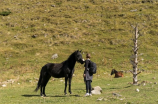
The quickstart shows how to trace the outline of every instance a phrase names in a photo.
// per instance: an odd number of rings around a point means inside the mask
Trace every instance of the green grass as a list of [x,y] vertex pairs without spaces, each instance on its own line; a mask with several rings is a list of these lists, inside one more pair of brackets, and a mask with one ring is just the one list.
[[[71,104],[69,103],[81,104],[85,103],[90,104],[97,104],[95,103],[104,104],[126,104],[150,104],[155,104],[158,102],[157,97],[157,87],[158,85],[154,83],[157,82],[157,74],[153,73],[149,73],[143,72],[139,77],[139,86],[135,86],[130,84],[132,81],[132,74],[128,73],[126,75],[125,73],[123,78],[116,78],[116,79],[112,77],[107,73],[101,73],[99,76],[95,75],[93,79],[92,86],[100,86],[102,89],[102,94],[100,95],[94,95],[91,97],[84,97],[85,91],[85,85],[82,78],[81,74],[76,74],[72,81],[72,90],[73,94],[71,95],[69,94],[65,96],[63,91],[64,89],[64,83],[60,81],[62,79],[55,79],[53,82],[52,77],[46,88],[46,91],[47,97],[43,97],[45,98],[39,96],[39,90],[37,93],[32,91],[35,89],[36,85],[36,80],[34,79],[30,79],[29,78],[27,82],[21,82],[19,86],[18,83],[20,82],[16,82],[11,85],[11,84],[4,88],[0,88],[1,96],[0,94],[0,99],[1,103],[6,104],[10,103],[11,104],[21,104],[19,103],[26,104],[47,104],[51,103],[62,104]],[[120,97],[116,97],[111,93],[117,93],[121,95]],[[96,100],[99,98],[104,98],[104,100],[100,101]],[[140,83],[144,81],[148,82],[144,85]],[[141,92],[136,92],[137,87],[140,91]]]

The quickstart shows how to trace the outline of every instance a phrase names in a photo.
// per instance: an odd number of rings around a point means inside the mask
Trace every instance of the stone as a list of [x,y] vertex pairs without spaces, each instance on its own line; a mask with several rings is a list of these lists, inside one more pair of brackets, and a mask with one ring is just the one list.
[[58,58],[58,54],[53,54],[52,57],[52,59],[54,59]]
[[139,89],[137,87],[136,92],[139,92]]
[[100,94],[102,93],[98,90],[92,90],[91,93],[95,95]]
[[3,84],[2,87],[6,87],[6,84]]
[[102,90],[100,86],[95,86],[97,87],[93,87],[91,93],[95,95],[103,93],[102,92]]
[[95,86],[97,87],[93,87],[92,90],[97,90],[101,92],[102,92],[102,90],[100,86]]

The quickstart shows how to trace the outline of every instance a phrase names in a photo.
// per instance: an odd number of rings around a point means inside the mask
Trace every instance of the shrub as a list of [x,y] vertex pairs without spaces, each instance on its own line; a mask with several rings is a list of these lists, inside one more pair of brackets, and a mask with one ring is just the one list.
[[9,11],[2,11],[1,13],[0,11],[0,15],[5,16],[7,16],[12,13]]

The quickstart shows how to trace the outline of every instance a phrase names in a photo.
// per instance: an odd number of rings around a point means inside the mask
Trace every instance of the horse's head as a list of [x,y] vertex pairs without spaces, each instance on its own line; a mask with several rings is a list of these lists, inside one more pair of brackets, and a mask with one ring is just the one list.
[[84,59],[82,57],[81,51],[77,50],[75,53],[75,57],[76,61],[82,64],[84,63]]
[[112,76],[114,74],[116,70],[114,69],[112,69],[111,74]]

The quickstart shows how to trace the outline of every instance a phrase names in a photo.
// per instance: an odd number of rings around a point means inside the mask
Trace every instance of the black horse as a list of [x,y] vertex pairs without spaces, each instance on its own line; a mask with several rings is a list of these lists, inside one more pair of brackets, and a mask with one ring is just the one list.
[[84,62],[84,60],[82,58],[81,51],[78,50],[74,52],[69,56],[69,58],[61,63],[49,63],[43,66],[41,70],[39,80],[37,86],[35,90],[37,92],[40,87],[40,95],[42,96],[46,96],[45,92],[45,88],[48,82],[51,77],[51,76],[56,78],[60,78],[65,77],[65,86],[64,93],[67,94],[66,92],[67,84],[67,80],[69,80],[69,92],[71,95],[71,82],[72,76],[74,72],[74,69],[76,61],[81,63],[82,65]]

